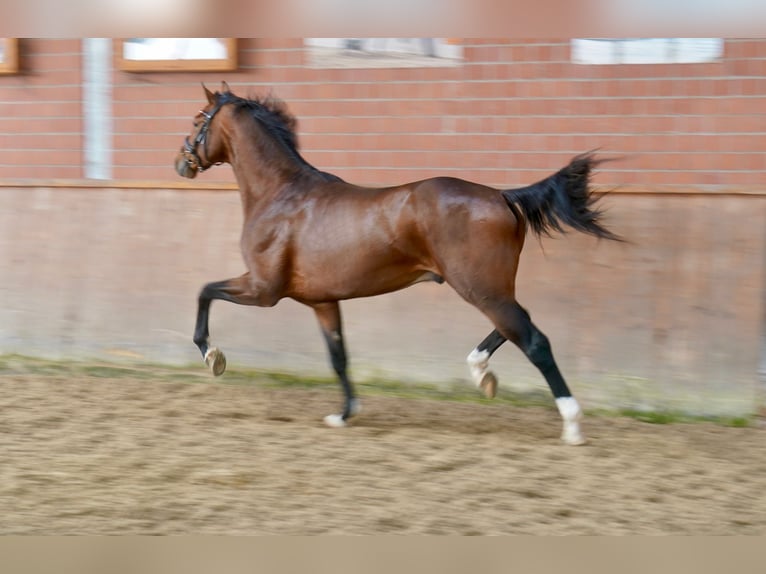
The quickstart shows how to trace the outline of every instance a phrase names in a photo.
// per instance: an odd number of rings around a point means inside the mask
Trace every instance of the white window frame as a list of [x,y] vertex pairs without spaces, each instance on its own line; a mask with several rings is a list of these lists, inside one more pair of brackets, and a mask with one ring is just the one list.
[[724,42],[719,38],[604,38],[600,39],[571,39],[571,61],[577,64],[593,65],[703,63],[718,61],[723,56]]

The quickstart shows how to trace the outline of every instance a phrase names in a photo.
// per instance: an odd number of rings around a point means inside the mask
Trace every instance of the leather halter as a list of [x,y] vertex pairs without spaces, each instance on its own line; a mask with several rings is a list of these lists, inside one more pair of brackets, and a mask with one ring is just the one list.
[[193,169],[199,172],[202,172],[216,164],[210,163],[204,166],[198,152],[198,148],[201,143],[205,150],[205,154],[207,157],[207,134],[212,120],[225,102],[220,102],[208,113],[201,109],[199,113],[204,116],[205,120],[195,137],[192,144],[187,136],[184,141],[184,145],[183,149],[187,164]]

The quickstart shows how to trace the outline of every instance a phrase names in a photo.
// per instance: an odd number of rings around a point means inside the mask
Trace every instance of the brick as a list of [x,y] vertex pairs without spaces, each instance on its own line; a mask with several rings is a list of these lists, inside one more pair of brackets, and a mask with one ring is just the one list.
[[[582,66],[569,63],[569,40],[464,39],[464,64],[455,67],[416,69],[306,69],[302,39],[292,39],[239,39],[240,70],[224,75],[238,94],[273,92],[285,99],[299,121],[299,135],[307,156],[322,165],[335,166],[366,181],[401,181],[405,176],[422,177],[438,172],[469,174],[491,182],[527,182],[566,161],[570,154],[600,146],[611,152],[640,155],[626,168],[606,172],[608,179],[657,184],[765,184],[766,113],[766,39],[727,41],[723,62],[683,65]],[[34,72],[0,78],[0,153],[6,158],[0,174],[5,177],[81,176],[82,149],[82,51],[81,40],[29,39],[23,42],[25,67]],[[115,69],[113,91],[114,177],[175,179],[169,163],[191,126],[191,119],[204,102],[200,81],[218,90],[222,73],[126,73]],[[211,174],[211,181],[231,181],[230,169]],[[73,160],[77,166],[58,165]]]

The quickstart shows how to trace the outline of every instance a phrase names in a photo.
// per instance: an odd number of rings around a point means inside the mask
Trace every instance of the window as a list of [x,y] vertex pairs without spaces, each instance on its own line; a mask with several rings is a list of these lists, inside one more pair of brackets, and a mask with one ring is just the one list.
[[718,38],[644,38],[624,39],[572,39],[571,44],[571,57],[573,62],[579,64],[650,64],[673,63],[696,63],[717,61],[723,54],[723,40]]
[[379,68],[456,66],[461,62],[463,53],[459,39],[449,38],[305,38],[304,42],[307,53],[307,66],[318,68]]
[[122,41],[118,47],[120,69],[127,71],[230,71],[236,69],[236,41],[232,38],[130,38]]
[[0,38],[0,74],[13,74],[19,72],[18,57],[18,38]]

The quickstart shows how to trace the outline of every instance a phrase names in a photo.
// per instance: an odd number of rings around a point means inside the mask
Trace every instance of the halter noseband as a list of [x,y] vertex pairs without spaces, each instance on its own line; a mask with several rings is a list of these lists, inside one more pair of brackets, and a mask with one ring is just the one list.
[[199,172],[202,172],[216,164],[209,164],[203,167],[202,162],[197,150],[201,143],[204,148],[207,157],[206,137],[211,122],[213,118],[221,108],[225,102],[220,102],[208,113],[202,110],[199,113],[204,116],[205,120],[195,138],[193,144],[189,142],[189,137],[185,137],[183,149],[186,159],[187,164],[193,169]]

